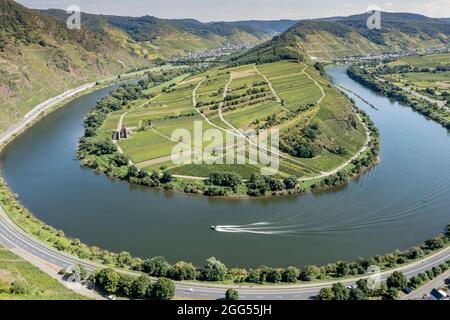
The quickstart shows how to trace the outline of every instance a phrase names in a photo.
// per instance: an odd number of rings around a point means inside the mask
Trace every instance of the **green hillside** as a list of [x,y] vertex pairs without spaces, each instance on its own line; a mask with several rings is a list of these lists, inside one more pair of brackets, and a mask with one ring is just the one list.
[[[130,17],[103,15],[98,15],[83,13],[82,17],[83,25],[94,31],[109,35],[115,42],[120,43],[122,47],[131,50],[138,55],[150,59],[179,57],[188,53],[214,49],[227,44],[258,44],[271,39],[273,35],[283,32],[296,22],[288,20],[273,21],[214,22],[205,23],[192,19],[160,19],[152,16]],[[54,9],[40,11],[44,14],[56,17],[62,20],[66,20],[68,15],[65,11]]]
[[147,64],[146,60],[123,48],[106,33],[95,32],[87,29],[77,30],[69,30],[62,20],[42,14],[35,10],[30,10],[11,0],[0,0],[0,132],[4,131],[8,126],[22,118],[31,108],[39,103],[68,89],[73,88],[85,83],[104,78]]
[[239,60],[245,63],[251,61],[258,62],[257,58],[261,56],[262,62],[279,60],[282,56],[287,54],[290,58],[304,54],[312,60],[330,60],[335,58],[421,48],[440,47],[448,47],[450,43],[450,23],[444,19],[435,19],[413,14],[395,13],[382,13],[382,30],[369,30],[366,25],[368,14],[359,15],[343,18],[335,18],[301,21],[278,37],[254,49],[248,54],[243,55]]
[[0,246],[0,300],[84,300],[86,298],[70,290],[57,281],[46,274],[30,263],[22,259],[10,251]]

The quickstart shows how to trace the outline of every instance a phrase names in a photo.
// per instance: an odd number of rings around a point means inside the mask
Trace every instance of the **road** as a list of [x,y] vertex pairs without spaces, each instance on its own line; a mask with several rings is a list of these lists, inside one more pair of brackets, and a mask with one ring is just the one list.
[[[66,91],[55,97],[49,99],[41,103],[35,107],[29,112],[25,115],[23,119],[14,125],[9,128],[3,133],[0,136],[0,146],[8,141],[17,134],[19,133],[46,111],[50,109],[60,103],[82,92],[94,87],[98,83],[103,83],[115,80],[118,77],[111,77],[98,81],[85,84],[77,88],[72,89]],[[122,75],[122,77],[131,77],[140,75],[157,68],[147,69]]]
[[[44,243],[27,234],[16,225],[6,214],[3,208],[0,206],[0,243],[10,250],[27,260],[33,263],[43,271],[53,276],[61,269],[66,269],[74,265],[79,264],[85,266],[88,271],[92,271],[104,267],[102,265],[77,258],[66,253],[60,252]],[[180,297],[185,297],[199,299],[219,299],[223,298],[226,290],[230,287],[236,288],[239,292],[242,300],[275,300],[279,299],[286,300],[304,300],[309,299],[316,295],[322,288],[331,286],[333,282],[327,282],[295,285],[275,286],[256,286],[252,287],[226,286],[211,284],[181,282],[176,282],[176,295]],[[427,270],[442,263],[450,258],[450,248],[428,257],[424,260],[387,272],[382,273],[381,279],[386,279],[389,274],[396,270],[401,271],[407,276],[410,277]],[[352,284],[362,277],[342,281],[345,285]],[[185,291],[190,288],[194,289],[192,293]]]
[[[446,105],[446,101],[439,100],[435,99],[432,98],[422,94],[410,88],[405,87],[391,84],[392,85],[408,93],[426,101],[430,103],[435,104],[440,108],[445,110],[450,111],[450,109]],[[379,81],[382,82],[386,82],[388,81],[384,79],[377,76],[373,76]]]
[[449,278],[450,278],[450,270],[447,270],[447,271],[437,277],[423,286],[419,288],[411,293],[401,298],[401,300],[421,300],[425,295],[429,295],[432,290],[432,289],[437,288],[437,289],[443,287],[445,284],[445,280]]

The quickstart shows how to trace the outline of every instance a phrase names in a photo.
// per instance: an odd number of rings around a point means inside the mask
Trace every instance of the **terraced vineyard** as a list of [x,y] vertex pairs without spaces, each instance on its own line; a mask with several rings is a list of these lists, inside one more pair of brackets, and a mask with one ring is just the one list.
[[[209,163],[196,162],[196,151],[211,145],[212,140],[204,139],[199,146],[192,140],[190,144],[193,152],[183,156],[190,159],[192,163],[174,164],[171,158],[172,151],[180,143],[171,135],[178,129],[186,129],[193,138],[197,134],[208,135],[208,129],[219,129],[221,133],[248,140],[247,129],[258,133],[265,129],[279,129],[281,150],[277,155],[280,159],[280,168],[277,177],[295,176],[306,179],[322,176],[352,158],[367,142],[366,131],[359,117],[355,115],[351,102],[330,85],[315,68],[303,63],[291,61],[281,61],[276,63],[257,65],[252,64],[234,67],[220,66],[199,74],[182,76],[155,89],[151,87],[143,92],[154,96],[130,101],[123,110],[110,113],[100,130],[103,136],[110,136],[115,129],[124,126],[134,132],[132,136],[117,142],[118,147],[131,161],[138,168],[148,172],[168,170],[176,176],[194,179],[208,178],[212,172],[234,172],[246,180],[253,173],[259,172],[263,165],[253,163],[218,164],[221,157],[224,163],[228,154],[236,154],[238,150],[237,142],[227,145],[225,140],[214,142],[209,159]],[[314,148],[317,152],[313,155],[303,155],[294,150],[304,147]],[[313,136],[304,137],[306,131],[316,130]],[[214,154],[219,146],[223,147],[224,153]],[[252,144],[244,153],[248,157]]]
[[70,290],[57,281],[46,274],[30,263],[20,258],[10,251],[0,246],[0,300],[81,300],[86,298]]

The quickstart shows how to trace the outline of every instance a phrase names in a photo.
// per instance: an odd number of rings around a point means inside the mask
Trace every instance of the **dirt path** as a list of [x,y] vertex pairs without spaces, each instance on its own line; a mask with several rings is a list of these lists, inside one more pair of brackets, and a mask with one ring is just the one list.
[[259,76],[261,76],[267,83],[272,93],[275,97],[277,101],[280,105],[283,110],[289,113],[290,113],[290,110],[289,110],[282,105],[282,99],[279,97],[272,84],[266,76],[262,73],[260,71],[257,67],[258,66],[254,65],[255,70]]

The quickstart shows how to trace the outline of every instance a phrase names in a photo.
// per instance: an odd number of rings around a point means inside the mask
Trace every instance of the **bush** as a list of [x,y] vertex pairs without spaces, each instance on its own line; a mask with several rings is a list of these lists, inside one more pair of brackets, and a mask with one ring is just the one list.
[[137,298],[141,298],[139,299],[145,298],[148,294],[149,289],[151,284],[151,282],[150,278],[146,275],[142,275],[134,280],[132,284],[132,295]]
[[93,275],[94,281],[94,283],[98,285],[104,290],[107,292],[112,294],[117,292],[119,285],[120,276],[114,269],[108,268],[107,269],[103,269],[97,272]]
[[10,291],[12,294],[16,294],[21,295],[27,294],[31,292],[31,289],[27,283],[22,281],[16,280],[11,285]]
[[234,301],[239,300],[239,295],[238,291],[237,291],[233,289],[228,289],[226,292],[225,296],[225,300],[230,301]]
[[231,189],[236,190],[238,186],[242,183],[242,178],[237,174],[232,172],[230,173],[223,173],[215,172],[210,174],[208,182],[212,184],[217,186],[228,187],[233,188]]
[[395,300],[399,298],[399,290],[396,288],[393,287],[389,288],[387,292],[384,296],[385,299],[388,300]]
[[333,300],[348,300],[349,298],[349,291],[345,286],[340,283],[335,283],[337,284],[333,284],[332,288],[333,296],[334,296]]
[[121,154],[116,154],[112,160],[112,163],[117,167],[125,166],[128,165],[128,158],[125,156]]
[[171,173],[168,171],[164,171],[162,177],[160,178],[160,182],[164,184],[165,184],[169,183],[173,181],[173,177]]
[[282,273],[280,270],[276,269],[271,269],[273,270],[269,270],[266,275],[266,281],[269,282],[274,283],[278,283],[282,281]]
[[175,294],[175,286],[174,282],[169,279],[165,278],[160,278],[151,288],[151,298],[157,300],[172,300]]
[[334,300],[334,294],[332,288],[322,288],[316,298],[318,299],[316,300]]
[[141,265],[141,270],[144,272],[156,277],[163,277],[167,276],[171,268],[171,265],[166,261],[164,257],[160,256],[156,257],[154,257],[150,259],[145,260]]
[[300,271],[298,268],[292,266],[285,269],[282,276],[284,282],[289,283],[295,283],[299,277]]
[[181,261],[176,263],[173,267],[171,271],[171,277],[176,280],[195,280],[197,275],[197,271],[195,267],[190,263],[184,262],[185,261]]
[[301,270],[299,278],[303,281],[311,281],[315,279],[319,276],[320,272],[320,269],[317,267],[313,265],[309,265],[311,266],[306,266]]
[[227,272],[227,269],[225,265],[215,258],[213,257],[208,259],[207,259],[205,267],[202,269],[201,274],[203,280],[208,281],[223,281]]
[[121,275],[119,280],[117,293],[118,292],[120,295],[127,296],[131,296],[133,293],[133,288],[134,278],[131,276],[125,275]]
[[290,190],[294,189],[297,185],[298,181],[296,177],[295,176],[291,176],[286,178],[283,180],[284,186],[285,184],[286,189]]
[[398,271],[395,272],[387,278],[387,284],[388,288],[395,288],[399,290],[402,290],[406,288],[408,282],[406,277],[400,272],[396,272]]
[[265,181],[268,187],[271,191],[280,191],[285,189],[286,187],[283,182],[283,181],[280,180],[272,177],[265,177]]
[[212,186],[205,189],[204,194],[206,196],[214,197],[221,196],[226,196],[227,193],[226,192],[223,188],[219,187]]

